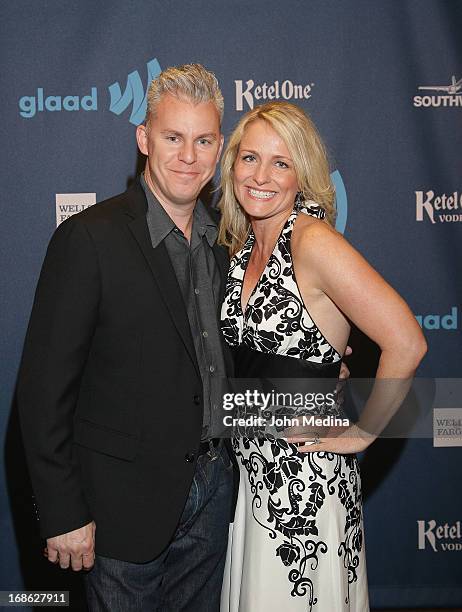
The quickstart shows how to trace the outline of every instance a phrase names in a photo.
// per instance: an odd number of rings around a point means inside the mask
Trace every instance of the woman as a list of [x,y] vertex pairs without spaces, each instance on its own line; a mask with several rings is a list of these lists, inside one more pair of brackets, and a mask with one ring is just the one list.
[[272,102],[253,109],[241,119],[230,139],[222,160],[222,185],[220,241],[228,247],[232,256],[222,314],[222,331],[235,352],[236,377],[337,377],[350,331],[350,320],[380,346],[381,355],[376,378],[406,380],[384,394],[374,390],[358,426],[351,426],[334,437],[300,436],[286,440],[269,435],[261,437],[235,437],[233,446],[240,469],[240,487],[222,597],[222,610],[246,612],[272,611],[365,612],[369,609],[364,547],[360,480],[356,452],[363,451],[383,428],[404,397],[408,383],[426,350],[425,340],[412,313],[402,299],[332,227],[335,219],[334,196],[325,149],[313,124],[300,108],[290,103]]

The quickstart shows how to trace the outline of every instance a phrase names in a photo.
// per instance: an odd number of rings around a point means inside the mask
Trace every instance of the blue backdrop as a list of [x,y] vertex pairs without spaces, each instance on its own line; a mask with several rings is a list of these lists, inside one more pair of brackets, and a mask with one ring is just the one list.
[[[46,246],[58,219],[124,190],[140,167],[135,140],[135,125],[144,118],[146,85],[163,67],[198,61],[217,73],[225,98],[224,134],[228,134],[242,113],[272,96],[297,102],[311,114],[329,148],[338,196],[341,228],[347,238],[406,299],[424,327],[430,350],[418,374],[429,377],[459,377],[461,373],[462,184],[460,179],[462,135],[462,3],[430,0],[386,1],[375,0],[264,0],[226,0],[73,2],[14,0],[0,8],[0,49],[2,218],[0,247],[2,256],[2,351],[0,435],[4,441],[4,469],[0,473],[0,588],[69,588],[78,600],[79,579],[49,568],[41,559],[13,403],[16,374],[33,294]],[[362,460],[365,493],[366,547],[371,599],[373,606],[462,606],[460,447],[436,448],[431,438],[422,440],[377,442]],[[355,346],[356,361],[368,354],[367,344],[359,336]]]

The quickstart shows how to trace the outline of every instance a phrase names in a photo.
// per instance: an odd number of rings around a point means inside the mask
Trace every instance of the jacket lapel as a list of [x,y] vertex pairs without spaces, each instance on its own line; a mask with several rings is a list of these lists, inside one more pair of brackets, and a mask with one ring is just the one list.
[[131,219],[128,226],[139,246],[150,268],[169,313],[175,326],[196,369],[199,376],[200,374],[185,305],[177,279],[166,248],[163,241],[154,249],[152,245],[146,219],[147,204],[145,194],[138,181],[127,193],[130,199],[126,208],[126,213]]
[[213,247],[213,251],[218,268],[220,272],[220,292],[217,307],[217,315],[218,325],[226,372],[228,377],[234,377],[234,363],[232,354],[229,346],[220,331],[221,323],[221,309],[224,299],[226,289],[227,279],[229,268],[229,256],[226,248],[215,243]]
[[223,302],[226,288],[227,278],[229,267],[229,257],[225,247],[218,245],[216,242],[213,246],[213,251],[217,265],[219,269],[220,275],[220,290],[218,302],[217,307],[219,321],[221,314],[221,309]]

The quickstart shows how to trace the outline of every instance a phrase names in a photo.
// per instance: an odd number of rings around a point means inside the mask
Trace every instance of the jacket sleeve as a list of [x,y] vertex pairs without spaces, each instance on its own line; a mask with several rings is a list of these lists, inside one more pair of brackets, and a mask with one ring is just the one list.
[[26,337],[18,379],[17,396],[21,426],[29,469],[38,509],[41,535],[45,538],[72,531],[90,522],[92,518],[84,498],[79,468],[73,457],[73,418],[78,397],[82,375],[88,356],[96,324],[100,294],[100,277],[96,249],[83,220],[72,217],[58,227],[50,242],[40,275]]

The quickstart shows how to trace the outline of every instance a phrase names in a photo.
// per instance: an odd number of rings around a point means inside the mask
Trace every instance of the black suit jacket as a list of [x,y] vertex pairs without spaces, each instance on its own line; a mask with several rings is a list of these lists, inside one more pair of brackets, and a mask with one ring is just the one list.
[[[168,544],[178,523],[192,481],[201,434],[203,410],[202,385],[183,298],[164,244],[152,249],[146,218],[147,201],[138,181],[128,191],[75,215],[60,225],[50,243],[40,277],[26,339],[18,383],[18,403],[25,446],[39,513],[42,536],[49,537],[76,529],[93,519],[96,523],[96,552],[105,556],[137,562],[151,560]],[[213,251],[221,273],[223,292],[229,263],[226,250],[216,244]],[[232,366],[229,352],[224,345],[225,361],[230,372]]]

